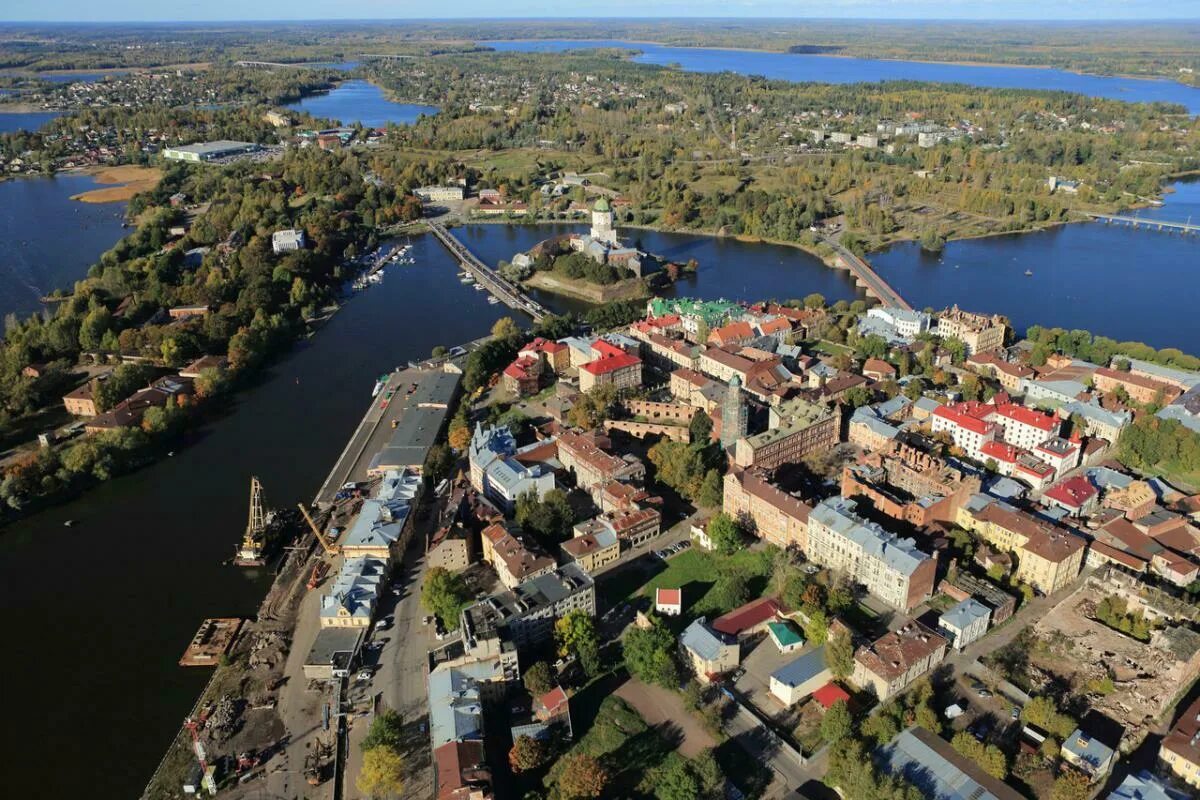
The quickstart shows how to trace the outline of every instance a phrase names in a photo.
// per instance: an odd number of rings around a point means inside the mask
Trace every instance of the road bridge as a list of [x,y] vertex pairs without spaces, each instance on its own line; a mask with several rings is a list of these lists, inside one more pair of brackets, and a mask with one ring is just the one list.
[[428,228],[451,253],[465,270],[472,274],[476,281],[492,294],[511,308],[526,313],[536,322],[542,321],[550,312],[542,306],[525,295],[521,289],[505,279],[497,272],[482,262],[439,222],[428,221]]
[[1187,234],[1195,234],[1200,233],[1200,223],[1192,223],[1190,218],[1185,222],[1147,218],[1142,218],[1135,215],[1117,215],[1088,212],[1085,215],[1094,220],[1102,221],[1108,224],[1122,224],[1129,225],[1135,228],[1144,227],[1162,231],[1176,231]]
[[874,297],[887,307],[912,310],[911,305],[873,269],[867,261],[853,253],[832,238],[822,237],[824,241],[832,247],[850,272],[854,275],[856,284],[864,288],[869,296]]

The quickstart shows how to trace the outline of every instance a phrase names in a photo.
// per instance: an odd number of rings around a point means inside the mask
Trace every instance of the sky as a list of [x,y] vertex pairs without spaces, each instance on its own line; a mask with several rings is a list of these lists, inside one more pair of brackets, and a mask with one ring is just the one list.
[[488,0],[445,0],[437,5],[411,0],[257,0],[249,3],[237,0],[0,0],[0,21],[198,21],[360,19],[428,19],[433,11],[441,19],[516,17],[724,17],[924,19],[1139,20],[1171,18],[1200,20],[1200,0],[806,0],[614,0],[592,3],[557,0],[509,0],[503,4]]

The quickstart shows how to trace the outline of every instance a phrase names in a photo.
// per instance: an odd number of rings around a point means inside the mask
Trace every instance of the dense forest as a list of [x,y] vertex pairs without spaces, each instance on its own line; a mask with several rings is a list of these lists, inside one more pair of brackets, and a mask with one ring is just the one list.
[[[589,161],[589,170],[605,174],[596,180],[628,197],[635,211],[624,221],[804,242],[806,230],[816,222],[839,214],[868,248],[902,238],[942,239],[1023,229],[1066,220],[1073,210],[1115,209],[1158,195],[1164,176],[1200,168],[1200,125],[1177,107],[1116,102],[1063,93],[901,82],[849,85],[801,84],[729,74],[690,73],[630,63],[621,51],[588,51],[564,54],[475,54],[425,60],[421,70],[372,65],[368,74],[403,100],[438,104],[443,112],[399,133],[399,142],[415,149],[444,151],[526,149],[535,154],[523,162],[497,157],[483,177],[540,207],[533,186],[564,152]],[[865,149],[809,145],[812,130],[875,135],[878,127],[917,121],[937,128],[947,140],[924,147],[908,135]],[[1046,182],[1051,175],[1079,183],[1077,192],[1054,192]]]

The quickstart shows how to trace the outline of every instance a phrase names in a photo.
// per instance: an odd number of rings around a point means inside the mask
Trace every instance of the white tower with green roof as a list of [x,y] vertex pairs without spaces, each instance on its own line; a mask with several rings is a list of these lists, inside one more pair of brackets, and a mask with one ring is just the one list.
[[593,206],[592,213],[592,224],[590,235],[593,240],[614,247],[618,246],[617,234],[614,225],[614,216],[610,204],[606,198],[600,197]]

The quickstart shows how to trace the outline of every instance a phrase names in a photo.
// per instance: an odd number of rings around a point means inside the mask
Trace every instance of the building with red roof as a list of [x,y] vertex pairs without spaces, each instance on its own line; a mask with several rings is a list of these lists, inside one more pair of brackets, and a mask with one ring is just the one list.
[[1001,402],[995,404],[993,414],[987,418],[999,426],[999,436],[1006,443],[1025,449],[1032,449],[1048,439],[1058,434],[1061,422],[1055,415],[1009,402]]
[[949,434],[954,444],[976,460],[983,461],[982,450],[984,444],[996,438],[996,426],[985,419],[991,413],[990,406],[973,402],[937,406],[931,416],[931,429],[934,434],[944,432]]
[[868,358],[864,363],[862,369],[862,375],[867,378],[879,381],[890,379],[895,377],[897,372],[895,367],[889,363],[881,359],[875,358]]
[[542,363],[538,357],[530,355],[521,355],[502,372],[502,382],[505,389],[518,396],[525,396],[536,394],[540,387],[540,382]]
[[1053,486],[1044,493],[1043,502],[1049,506],[1062,508],[1072,515],[1081,516],[1091,512],[1097,506],[1099,491],[1086,478],[1077,475]]
[[789,616],[791,612],[776,598],[768,597],[754,600],[715,619],[712,628],[721,634],[743,638],[765,630],[768,623]]
[[747,343],[756,338],[754,330],[749,322],[737,321],[712,330],[708,338],[708,343],[713,344],[720,347]]
[[682,592],[681,588],[661,588],[656,588],[655,605],[656,612],[664,616],[679,616],[682,612]]
[[642,383],[642,360],[600,339],[594,347],[599,351],[602,343],[615,352],[609,353],[593,361],[581,365],[579,369],[580,390],[587,392],[604,385],[614,386],[617,390],[638,388]]
[[812,696],[817,703],[821,705],[823,709],[828,710],[838,701],[849,703],[850,695],[842,688],[837,684],[833,682],[829,682],[814,692]]

